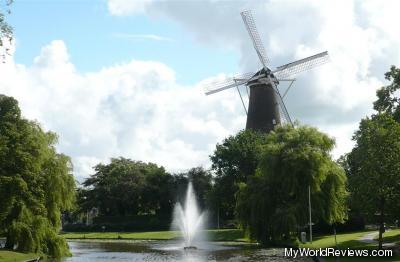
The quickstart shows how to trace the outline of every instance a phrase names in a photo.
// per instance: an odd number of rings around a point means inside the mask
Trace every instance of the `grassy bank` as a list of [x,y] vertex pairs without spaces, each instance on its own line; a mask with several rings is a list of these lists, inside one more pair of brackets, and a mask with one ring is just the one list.
[[24,261],[37,258],[39,255],[32,253],[22,253],[5,250],[0,249],[0,261],[5,262],[15,262]]
[[[368,230],[365,231],[361,231],[349,233],[337,234],[336,236],[338,247],[342,249],[347,248],[355,249],[356,248],[366,248],[370,246],[372,249],[374,245],[364,243],[357,240],[367,234],[374,231]],[[301,247],[310,248],[320,248],[335,247],[335,239],[334,235],[326,235],[320,236],[315,237],[313,243],[306,243],[301,245]]]
[[[155,232],[93,232],[82,232],[68,233],[62,234],[65,238],[70,239],[119,239],[142,240],[168,240],[177,238],[181,237],[179,232],[175,231],[159,231]],[[208,235],[208,239],[212,241],[247,241],[242,230],[236,229],[224,229],[222,230],[207,230],[206,233]]]
[[[337,234],[337,244],[338,248],[342,250],[347,249],[377,249],[377,243],[367,243],[359,241],[360,238],[365,235],[377,231],[373,230],[371,231],[362,231],[350,233],[341,234]],[[324,260],[326,261],[337,261],[346,262],[369,261],[400,261],[400,256],[394,256],[392,257],[379,257],[381,258],[373,257],[345,257],[335,258],[331,257]],[[320,248],[335,247],[335,240],[333,235],[324,236],[316,237],[312,244],[310,243],[302,244],[301,247],[312,248],[316,249]],[[395,243],[399,244],[400,238],[400,229],[387,231],[384,235],[384,243]]]
[[[383,242],[386,243],[397,243],[395,244],[400,245],[400,229],[393,229],[395,230],[390,230],[385,232],[383,238]],[[377,236],[376,241],[378,238]]]

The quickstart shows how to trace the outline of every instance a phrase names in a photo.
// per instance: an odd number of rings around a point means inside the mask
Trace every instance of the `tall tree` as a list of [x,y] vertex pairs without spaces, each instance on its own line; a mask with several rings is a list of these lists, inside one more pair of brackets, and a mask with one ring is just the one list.
[[210,197],[215,210],[220,213],[222,219],[230,219],[234,217],[235,206],[236,204],[235,195],[239,188],[239,183],[246,183],[248,178],[254,174],[260,159],[262,147],[266,140],[266,134],[257,132],[250,130],[244,130],[233,136],[231,136],[223,140],[222,144],[217,144],[214,153],[210,157],[212,164],[212,170],[215,174],[214,185]]
[[139,161],[135,161],[120,157],[122,158],[113,158],[109,164],[99,164],[95,166],[96,173],[89,178],[85,180],[83,184],[87,189],[84,193],[86,198],[81,204],[87,207],[98,207],[101,215],[119,216],[143,214],[156,213],[168,213],[172,207],[172,203],[169,191],[169,184],[171,184],[171,176],[165,172],[164,168],[152,163],[146,163]]
[[[10,14],[10,8],[9,8],[13,1],[14,0],[8,0],[2,1],[0,0],[0,52],[2,47],[4,47],[4,41],[8,41],[10,44],[13,38],[13,28],[7,23],[6,18],[6,14]],[[5,49],[5,54],[0,53],[0,59],[4,59],[6,54],[8,53],[9,49],[7,46]]]
[[353,149],[345,158],[344,165],[349,178],[349,188],[351,192],[351,204],[353,208],[359,210],[371,221],[376,221],[380,224],[379,235],[379,247],[382,248],[382,236],[385,230],[384,227],[385,222],[396,219],[400,216],[400,205],[399,201],[400,197],[400,132],[400,99],[397,92],[400,88],[400,69],[392,66],[389,72],[385,73],[385,78],[392,83],[382,87],[377,91],[377,99],[374,103],[374,108],[378,113],[364,119],[360,123],[359,129],[352,139],[356,141],[356,145]]
[[385,230],[384,223],[400,215],[400,144],[400,124],[393,119],[393,116],[387,113],[382,113],[362,120],[360,124],[359,129],[355,134],[353,139],[356,141],[356,145],[347,157],[348,165],[349,188],[351,192],[352,203],[366,215],[371,219],[377,216],[380,227],[379,234],[379,248],[382,248],[382,236]]
[[347,216],[346,199],[347,193],[345,188],[346,182],[344,170],[331,159],[330,153],[334,146],[334,140],[314,128],[303,126],[294,128],[290,126],[277,127],[267,136],[260,163],[255,176],[249,178],[247,185],[243,183],[237,197],[237,211],[238,217],[242,224],[249,232],[251,237],[264,244],[268,244],[283,240],[289,240],[294,232],[308,223],[308,186],[311,190],[311,194],[313,221],[322,220],[330,224],[343,221]]
[[392,66],[389,72],[385,73],[385,79],[392,82],[389,85],[381,87],[377,92],[378,99],[374,102],[374,109],[380,113],[386,113],[393,116],[394,119],[398,122],[400,122],[400,99],[398,96],[398,91],[400,88],[400,68],[396,68],[395,66]]
[[174,187],[176,191],[175,198],[175,202],[183,202],[186,195],[186,191],[188,187],[188,183],[191,182],[193,186],[193,190],[195,191],[197,200],[201,209],[204,209],[208,207],[208,202],[209,196],[212,186],[212,177],[210,172],[201,167],[192,168],[186,172],[181,173],[174,175]]
[[57,234],[61,223],[61,212],[72,208],[74,203],[75,182],[71,173],[72,167],[69,157],[57,153],[54,146],[57,141],[57,136],[53,133],[43,131],[38,123],[29,121],[21,117],[21,113],[16,100],[0,94],[0,222],[0,231],[6,234],[6,247],[10,249],[16,247],[18,251],[44,253],[57,257],[68,254],[68,247],[64,239]]

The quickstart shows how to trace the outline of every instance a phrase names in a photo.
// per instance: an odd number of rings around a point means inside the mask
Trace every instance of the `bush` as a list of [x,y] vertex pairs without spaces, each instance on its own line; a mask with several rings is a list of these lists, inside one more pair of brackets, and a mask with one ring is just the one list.
[[171,223],[171,217],[167,216],[145,215],[140,215],[136,216],[127,216],[123,217],[119,216],[104,216],[93,218],[93,225],[86,225],[81,223],[77,224],[70,224],[64,225],[63,230],[65,232],[123,232],[134,231],[138,232],[143,231],[154,231],[169,230]]

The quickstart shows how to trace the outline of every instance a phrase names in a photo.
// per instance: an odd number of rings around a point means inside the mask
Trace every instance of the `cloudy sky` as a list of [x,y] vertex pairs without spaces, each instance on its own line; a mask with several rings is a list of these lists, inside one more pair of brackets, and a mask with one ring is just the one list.
[[360,119],[371,113],[376,89],[386,84],[383,75],[391,65],[400,65],[400,32],[396,23],[400,2],[395,0],[375,1],[314,1],[310,0],[230,1],[207,0],[203,1],[121,0],[82,1],[18,0],[13,4],[9,22],[15,27],[15,40],[10,57],[0,65],[0,93],[13,96],[19,101],[25,117],[39,121],[45,129],[55,131],[59,136],[58,150],[72,157],[76,176],[79,181],[93,173],[92,166],[100,162],[106,163],[110,157],[122,156],[138,160],[155,162],[164,166],[171,172],[183,170],[200,165],[206,167],[210,165],[208,158],[218,141],[244,128],[246,117],[236,90],[230,90],[206,97],[199,85],[202,81],[258,69],[260,65],[240,16],[241,11],[251,9],[273,67],[326,50],[330,52],[331,62],[315,70],[299,75],[295,84],[285,99],[290,115],[302,123],[315,126],[336,139],[338,145],[332,155],[336,157],[352,149],[351,137]]

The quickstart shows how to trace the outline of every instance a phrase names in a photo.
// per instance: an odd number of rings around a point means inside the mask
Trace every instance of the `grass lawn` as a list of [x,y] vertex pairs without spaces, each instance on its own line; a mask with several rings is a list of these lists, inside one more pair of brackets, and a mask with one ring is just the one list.
[[24,261],[37,258],[38,256],[37,254],[31,253],[21,253],[5,250],[0,249],[0,261],[5,262],[9,262]]
[[65,238],[70,239],[127,239],[150,240],[167,240],[179,237],[179,233],[176,231],[159,231],[155,232],[84,232],[70,233],[62,234]]
[[[377,244],[372,243],[372,244],[360,242],[358,239],[366,234],[374,232],[375,230],[370,231],[362,231],[350,233],[341,234],[337,234],[337,241],[339,249],[377,249]],[[332,258],[332,257],[324,259],[326,261],[354,262],[361,261],[400,261],[399,255],[394,257],[384,257],[380,258],[372,257],[348,257]],[[324,236],[316,237],[312,244],[310,243],[302,244],[301,247],[312,248],[318,248],[335,247],[335,241],[333,235]],[[392,240],[400,241],[400,230],[392,230],[385,233],[384,238],[385,242],[396,242]]]
[[[400,229],[394,229],[392,230],[386,231],[383,236],[383,242],[386,243],[395,243],[399,245],[400,245]],[[378,239],[378,238],[379,237],[375,238]]]
[[[361,231],[350,233],[337,234],[337,239],[338,247],[342,249],[345,248],[349,248],[353,249],[358,248],[372,248],[375,246],[369,244],[363,243],[357,240],[358,239],[363,236],[374,231],[369,230],[365,230],[367,231]],[[320,248],[335,247],[335,240],[334,235],[327,235],[323,236],[315,237],[313,243],[306,243],[301,245],[301,247],[310,248]]]
[[[180,236],[180,233],[176,231],[160,231],[156,232],[94,232],[84,232],[68,233],[62,234],[65,238],[70,239],[126,239],[149,240],[167,240],[181,237]],[[206,231],[211,241],[248,241],[245,239],[243,231],[238,229],[224,229],[222,230],[208,230]]]

